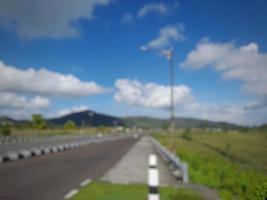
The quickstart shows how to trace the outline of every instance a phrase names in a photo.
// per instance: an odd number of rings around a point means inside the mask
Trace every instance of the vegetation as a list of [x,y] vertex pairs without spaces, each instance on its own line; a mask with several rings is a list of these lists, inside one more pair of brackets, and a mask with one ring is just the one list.
[[[190,133],[190,141],[184,136],[185,134],[181,132],[177,134],[176,142],[177,144],[177,153],[181,158],[189,163],[190,180],[193,182],[205,185],[218,190],[220,197],[225,200],[233,200],[231,199],[242,200],[263,200],[267,198],[267,172],[266,168],[267,164],[267,147],[267,141],[264,134],[256,133],[247,134],[229,131],[226,133],[203,132],[198,131]],[[169,138],[163,134],[157,134],[156,137],[160,142],[169,148],[171,144]]]
[[[225,130],[230,129],[236,129],[240,127],[238,126],[230,123],[218,122],[213,122],[206,120],[197,119],[191,118],[180,118],[178,116],[175,120],[176,127],[187,128],[220,128]],[[127,126],[133,126],[145,128],[150,128],[159,129],[159,128],[163,129],[167,129],[169,126],[169,120],[149,117],[124,117],[123,120]]]
[[0,134],[4,136],[9,136],[11,133],[11,126],[7,123],[5,123],[1,125],[0,128]]
[[47,127],[47,123],[46,120],[42,117],[43,116],[39,114],[36,114],[32,115],[32,123],[35,128],[40,129],[44,129]]
[[[77,195],[72,198],[72,200],[89,200],[87,199],[94,200],[146,200],[147,198],[148,190],[146,185],[132,185],[112,184],[104,182],[93,182],[81,190]],[[160,192],[161,200],[176,200],[180,199],[185,200],[201,200],[201,198],[194,192],[190,190],[184,189],[178,189],[170,187],[161,187]]]
[[68,120],[64,125],[64,129],[68,130],[72,130],[77,128],[76,123],[74,121]]

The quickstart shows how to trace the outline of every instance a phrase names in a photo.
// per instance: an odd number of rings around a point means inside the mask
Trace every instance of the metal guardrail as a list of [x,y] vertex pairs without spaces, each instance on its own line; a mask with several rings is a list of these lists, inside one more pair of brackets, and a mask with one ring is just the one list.
[[184,183],[188,183],[189,181],[188,170],[188,166],[187,162],[184,162],[180,161],[180,158],[176,156],[169,151],[156,140],[154,138],[150,137],[152,144],[155,149],[162,158],[169,163],[175,168],[181,171],[181,176],[182,180]]

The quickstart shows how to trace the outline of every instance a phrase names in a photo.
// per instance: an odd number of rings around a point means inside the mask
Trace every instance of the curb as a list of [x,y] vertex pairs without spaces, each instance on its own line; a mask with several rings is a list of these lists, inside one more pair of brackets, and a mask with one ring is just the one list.
[[128,136],[122,136],[124,137],[114,138],[104,138],[100,139],[100,140],[96,138],[94,139],[90,139],[85,141],[73,142],[64,144],[60,144],[53,146],[42,146],[39,148],[33,147],[27,150],[28,149],[23,149],[17,152],[13,151],[8,152],[4,155],[0,155],[0,163],[4,163],[17,160],[23,159],[45,155],[61,152],[78,148],[88,146],[86,145],[92,144],[105,142],[110,141],[114,139],[123,139],[127,137]]

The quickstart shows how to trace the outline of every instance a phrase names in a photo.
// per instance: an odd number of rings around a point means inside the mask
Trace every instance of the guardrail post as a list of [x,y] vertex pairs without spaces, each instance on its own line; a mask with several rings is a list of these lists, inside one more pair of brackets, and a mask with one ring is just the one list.
[[188,173],[188,164],[186,162],[182,162],[181,164],[182,170],[182,179],[184,183],[188,183],[189,182]]
[[160,200],[159,191],[158,186],[159,188],[159,173],[157,167],[157,156],[155,154],[151,154],[150,156],[149,154],[149,162],[148,179],[148,185],[149,189],[148,200]]

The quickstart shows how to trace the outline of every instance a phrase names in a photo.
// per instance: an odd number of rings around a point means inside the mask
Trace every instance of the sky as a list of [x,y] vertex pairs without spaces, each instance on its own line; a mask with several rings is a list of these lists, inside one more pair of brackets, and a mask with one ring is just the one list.
[[215,1],[211,0],[198,1],[194,0],[143,1],[119,0],[10,0],[0,2],[0,115],[20,119],[28,119],[34,113],[39,113],[46,117],[58,117],[70,113],[88,109],[98,112],[118,116],[148,116],[168,119],[170,103],[169,76],[169,54],[173,50],[174,76],[174,100],[176,117],[191,117],[216,121],[223,121],[246,125],[259,125],[267,122],[267,2],[263,0],[252,1],[234,0]]

